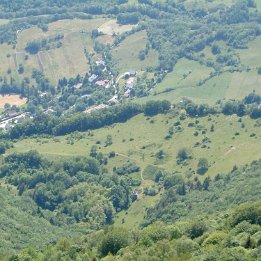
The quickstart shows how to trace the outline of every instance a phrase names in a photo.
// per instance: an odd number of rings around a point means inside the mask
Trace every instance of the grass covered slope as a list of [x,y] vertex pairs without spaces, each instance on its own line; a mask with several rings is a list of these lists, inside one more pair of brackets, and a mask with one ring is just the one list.
[[131,70],[141,71],[141,70],[145,71],[147,67],[156,67],[158,64],[158,53],[154,50],[150,50],[144,60],[140,60],[139,55],[140,51],[145,50],[148,39],[147,41],[147,35],[146,31],[140,31],[129,36],[123,41],[117,47],[113,49],[112,53],[113,57],[117,63],[120,73],[127,72]]
[[[257,70],[260,66],[260,59],[261,59],[259,50],[261,42],[260,36],[259,38],[249,42],[247,48],[235,50],[236,56],[239,58],[242,65],[249,69],[246,71],[230,72],[229,69],[213,77],[209,77],[213,72],[213,68],[202,65],[199,62],[190,60],[183,58],[179,60],[174,67],[173,71],[167,74],[163,81],[155,86],[151,92],[155,96],[149,97],[155,99],[167,99],[172,102],[175,101],[175,102],[179,101],[181,97],[187,97],[199,103],[205,102],[210,104],[220,99],[241,99],[254,90],[260,94],[261,92],[261,77],[257,72]],[[215,61],[216,57],[211,52],[210,48],[208,46],[200,53],[210,61]],[[222,42],[217,44],[222,47]],[[142,100],[148,100],[147,96]]]
[[[84,51],[85,49],[89,52],[93,51],[93,41],[91,37],[91,33],[93,29],[98,29],[98,27],[107,22],[109,19],[98,18],[100,19],[80,20],[82,19],[66,20],[62,20],[51,23],[48,26],[48,32],[43,32],[39,27],[34,27],[18,32],[18,36],[16,48],[13,51],[10,45],[7,48],[5,44],[0,45],[0,48],[3,58],[1,65],[0,70],[2,76],[7,75],[7,69],[10,68],[12,72],[18,79],[27,76],[31,79],[32,69],[36,69],[40,70],[50,79],[53,84],[57,84],[58,80],[67,77],[67,78],[74,77],[78,74],[85,75],[89,69],[88,60],[86,59]],[[34,55],[29,54],[25,50],[27,43],[36,40],[46,39],[59,34],[64,35],[64,37],[61,41],[62,47],[41,51]],[[17,72],[19,64],[23,65],[25,69],[25,75],[21,75]],[[28,58],[24,59],[27,54]]]
[[[51,158],[55,155],[61,157],[81,155],[88,155],[93,145],[96,145],[98,152],[107,153],[114,151],[117,155],[115,158],[111,158],[108,165],[112,171],[113,166],[117,166],[128,161],[135,162],[144,169],[151,164],[165,169],[170,172],[175,171],[185,174],[189,169],[196,170],[199,158],[206,157],[210,165],[208,172],[210,176],[219,173],[230,171],[236,163],[239,166],[260,158],[261,154],[260,148],[261,138],[260,127],[256,126],[257,121],[253,120],[246,116],[241,119],[237,116],[213,115],[196,119],[187,117],[185,120],[180,120],[179,117],[169,113],[170,114],[151,117],[139,115],[131,119],[126,123],[118,124],[89,132],[58,137],[53,139],[45,138],[30,138],[19,141],[15,143],[13,148],[7,153],[18,152],[23,152],[34,149]],[[178,151],[182,146],[191,150],[192,158],[185,166],[177,164],[176,159]],[[112,144],[109,146],[104,146],[108,135],[112,135]],[[162,150],[164,155],[162,159],[156,158],[156,153]],[[172,137],[166,139],[170,131],[174,133]],[[211,125],[215,125],[213,131],[211,131]]]

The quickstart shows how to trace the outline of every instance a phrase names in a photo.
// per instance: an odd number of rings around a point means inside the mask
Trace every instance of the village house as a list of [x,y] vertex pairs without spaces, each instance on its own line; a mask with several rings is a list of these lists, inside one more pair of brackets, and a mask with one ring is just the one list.
[[126,98],[129,98],[131,93],[131,90],[129,89],[126,91],[125,92],[123,96]]
[[133,89],[134,88],[134,84],[132,83],[127,83],[126,85],[126,89]]
[[98,78],[98,75],[94,74],[92,74],[88,79],[89,82],[91,83]]
[[133,89],[134,87],[134,77],[129,78],[127,81],[126,79],[126,83],[125,88],[128,89]]
[[105,89],[111,88],[110,87],[110,83],[108,82],[105,87]]
[[26,120],[26,115],[24,114],[22,115],[21,115],[17,117],[16,118],[15,123],[21,123]]
[[100,86],[98,87],[103,87],[110,81],[106,80],[100,80],[96,82],[95,85]]
[[76,89],[80,89],[81,88],[83,84],[81,83],[77,83],[79,84],[75,84],[73,87]]
[[42,97],[44,97],[48,95],[48,93],[46,92],[41,92],[39,96]]
[[135,70],[131,70],[129,73],[130,78],[131,77],[135,77],[136,75],[136,71]]
[[138,193],[135,189],[132,193],[132,200],[134,201],[138,200]]
[[130,78],[126,81],[126,84],[134,84],[134,78],[132,77]]
[[6,124],[4,129],[7,130],[9,130],[13,128],[14,126],[9,123]]
[[118,99],[118,95],[116,95],[112,97],[108,102],[110,105],[113,105],[119,102]]
[[8,122],[5,122],[0,124],[0,129],[4,129],[3,130],[7,131],[13,128],[13,125]]
[[105,68],[105,61],[103,60],[99,60],[95,62],[97,66],[104,66]]
[[97,110],[103,109],[109,106],[105,104],[100,104],[96,106],[93,106],[89,108],[84,111],[86,113],[90,113]]
[[44,114],[49,114],[47,115],[53,114],[53,115],[57,112],[51,108],[48,108],[45,112],[44,110]]
[[16,116],[19,114],[14,110],[7,110],[9,111],[5,112],[5,116],[9,118],[11,118]]

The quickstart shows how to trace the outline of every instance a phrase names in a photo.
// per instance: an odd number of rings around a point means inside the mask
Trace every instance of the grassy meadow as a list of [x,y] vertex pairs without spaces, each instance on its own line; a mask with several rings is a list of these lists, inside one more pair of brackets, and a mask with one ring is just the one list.
[[10,20],[6,19],[0,19],[0,25],[4,25],[8,23],[9,23]]
[[[171,172],[176,172],[185,173],[190,170],[196,170],[199,157],[205,157],[209,160],[210,167],[207,175],[213,175],[231,170],[235,161],[239,165],[243,165],[251,161],[261,157],[260,144],[261,146],[261,133],[260,128],[255,127],[256,121],[252,120],[247,117],[243,117],[241,123],[236,115],[227,117],[223,115],[211,116],[197,119],[200,122],[193,127],[188,127],[188,123],[195,123],[195,119],[189,118],[181,122],[180,130],[174,127],[175,132],[172,138],[167,140],[165,139],[169,129],[174,123],[178,121],[178,117],[166,116],[161,115],[151,118],[146,118],[142,115],[138,115],[130,120],[126,123],[118,124],[89,132],[47,139],[37,138],[29,138],[18,141],[14,144],[14,148],[7,153],[28,151],[34,148],[48,157],[58,156],[61,157],[83,155],[88,155],[92,146],[98,143],[98,150],[105,154],[114,151],[119,155],[109,160],[108,168],[112,170],[113,166],[119,166],[128,161],[136,162],[143,169],[149,165],[155,165],[163,168]],[[182,165],[178,165],[175,159],[178,151],[181,147],[185,147],[191,150],[192,159],[188,161],[186,166]],[[106,147],[104,146],[106,138],[108,134],[112,135],[113,145]],[[164,151],[164,160],[158,160],[154,155],[160,150]],[[214,126],[214,132],[210,131],[212,123]],[[198,131],[198,136],[193,135],[195,131]],[[253,137],[249,137],[253,133],[257,134]],[[242,122],[246,126],[241,128]],[[203,141],[207,137],[208,141]],[[200,144],[196,146],[196,141]],[[201,133],[203,130],[206,134]]]
[[[239,56],[242,64],[249,66],[250,68],[254,69],[261,66],[261,55],[260,51],[261,41],[261,37],[258,38],[250,42],[247,49],[244,49],[238,50]],[[261,0],[260,3],[261,5]]]
[[[77,19],[71,20],[62,20],[49,24],[47,32],[43,32],[40,28],[34,27],[22,31],[18,33],[18,40],[16,48],[14,49],[9,45],[4,44],[0,45],[0,55],[1,59],[0,72],[3,76],[7,75],[8,68],[11,69],[13,77],[20,79],[26,76],[31,77],[31,73],[33,68],[43,71],[46,76],[50,79],[53,84],[56,84],[59,79],[63,77],[74,77],[78,74],[83,75],[89,70],[88,62],[84,54],[84,49],[92,53],[93,49],[93,41],[91,38],[91,31],[97,28],[110,20],[103,18],[98,19],[84,20]],[[38,40],[56,35],[58,34],[64,34],[64,39],[62,39],[62,47],[45,51],[41,51],[35,55],[27,54],[24,49],[27,43],[33,40]],[[25,72],[20,76],[17,71],[19,64],[24,64]],[[25,59],[25,55],[28,55],[28,60]]]
[[[261,76],[257,73],[257,69],[260,65],[261,55],[259,51],[259,47],[261,43],[261,38],[257,38],[249,43],[247,49],[235,50],[240,60],[241,64],[248,67],[249,71],[235,72],[234,73],[227,71],[207,80],[206,80],[212,71],[212,69],[198,63],[198,62],[185,59],[180,59],[175,66],[173,71],[168,74],[161,83],[157,84],[152,91],[153,96],[152,99],[166,99],[175,102],[179,101],[181,97],[187,97],[198,103],[203,103],[201,102],[212,104],[221,99],[241,99],[254,90],[259,94],[261,94]],[[215,56],[211,52],[210,48],[208,47],[202,52],[208,60],[214,60]],[[141,101],[145,101],[150,98],[146,97],[141,99]],[[222,42],[218,44],[222,49]],[[204,84],[198,84],[203,80]],[[166,92],[169,89],[173,90]]]
[[[96,39],[106,44],[112,44],[114,39],[114,34],[120,34],[132,29],[134,25],[121,25],[117,24],[115,19],[99,18],[87,20],[76,19],[70,20],[62,20],[49,24],[47,32],[43,32],[40,28],[35,27],[18,32],[18,44],[13,50],[12,46],[5,44],[0,45],[0,58],[2,62],[0,66],[0,75],[10,77],[7,73],[9,67],[13,78],[20,79],[26,76],[31,77],[32,68],[35,68],[43,71],[53,84],[57,83],[58,79],[74,77],[78,74],[83,75],[89,71],[89,65],[84,53],[84,49],[93,53],[93,41],[91,37],[91,30],[96,29],[105,34]],[[152,96],[143,98],[142,97],[141,102],[151,99],[167,99],[173,102],[179,101],[181,97],[187,97],[196,102],[202,102],[212,104],[221,99],[241,99],[246,95],[254,90],[258,93],[261,93],[261,77],[257,73],[257,69],[260,65],[261,56],[259,51],[259,47],[261,43],[260,37],[248,43],[248,49],[237,49],[233,50],[240,60],[241,64],[249,68],[250,71],[246,71],[233,73],[229,72],[225,72],[206,81],[213,69],[204,65],[199,64],[197,61],[188,60],[184,58],[179,60],[175,66],[173,71],[169,73],[161,83],[157,84],[151,92]],[[145,71],[147,67],[156,67],[158,64],[158,53],[151,49],[143,62],[139,58],[139,52],[145,49],[147,41],[147,35],[145,31],[140,31],[129,36],[118,45],[112,49],[113,58],[117,62],[120,74],[130,70]],[[26,52],[24,50],[27,43],[33,40],[46,38],[59,34],[64,34],[64,39],[61,40],[63,45],[59,48],[46,51],[41,51],[36,55],[28,55],[29,59],[25,59]],[[212,61],[216,61],[216,56],[211,53],[211,48],[207,47],[197,55],[204,55],[206,60]],[[208,2],[209,6],[219,3],[231,4],[231,0],[217,0],[213,2]],[[25,72],[21,75],[17,72],[19,64],[24,64]],[[227,48],[222,42],[217,42],[222,51],[226,52]],[[196,1],[188,0],[184,2],[187,6]],[[6,22],[0,19],[0,24]],[[130,0],[129,3],[135,3],[135,1]],[[257,0],[257,6],[261,2]],[[204,84],[200,84],[203,80]],[[173,90],[166,92],[169,89]]]
[[167,75],[163,81],[156,86],[153,91],[157,92],[155,93],[160,93],[169,88],[188,88],[196,85],[202,80],[203,80],[208,77],[212,70],[211,68],[201,65],[197,62],[195,61],[191,61],[187,59],[184,58],[179,60],[175,66],[173,71]]
[[118,46],[114,49],[113,49],[112,53],[114,58],[118,63],[118,68],[119,66],[120,73],[123,73],[130,70],[134,70],[139,71],[144,70],[149,66],[156,67],[158,64],[158,55],[156,51],[152,50],[150,50],[148,54],[145,59],[146,60],[141,61],[139,58],[139,53],[140,51],[145,49],[147,41],[147,35],[145,31],[141,31],[129,36]]

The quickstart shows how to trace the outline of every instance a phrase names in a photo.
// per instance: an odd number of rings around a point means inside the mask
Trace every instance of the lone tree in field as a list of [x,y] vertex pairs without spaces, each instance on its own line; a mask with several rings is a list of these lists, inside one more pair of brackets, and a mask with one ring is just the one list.
[[106,147],[111,145],[113,143],[112,140],[112,136],[111,135],[107,135],[106,139],[105,144]]
[[91,147],[90,156],[96,158],[97,154],[97,147],[98,146],[94,145]]
[[198,164],[198,166],[197,173],[202,175],[206,173],[207,172],[209,167],[208,160],[205,158],[200,158]]
[[156,158],[161,159],[165,158],[164,157],[164,152],[165,151],[161,150],[159,151],[155,154]]
[[182,149],[179,149],[177,156],[178,160],[180,161],[184,161],[191,158],[191,154],[189,150],[190,149],[184,148],[180,148]]

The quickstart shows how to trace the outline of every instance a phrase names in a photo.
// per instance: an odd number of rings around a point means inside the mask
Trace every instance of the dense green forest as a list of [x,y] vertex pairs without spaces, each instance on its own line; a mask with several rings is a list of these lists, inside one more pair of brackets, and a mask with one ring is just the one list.
[[[52,165],[31,152],[27,155],[10,155],[6,160],[6,167],[12,169],[6,176],[9,183],[17,186],[22,197],[17,199],[21,210],[11,209],[10,205],[15,206],[13,201],[17,196],[3,199],[6,207],[1,210],[1,217],[9,216],[12,211],[16,217],[12,220],[14,228],[22,224],[25,229],[22,241],[16,238],[5,238],[6,242],[1,240],[1,244],[12,243],[20,247],[26,246],[31,235],[36,239],[29,244],[37,246],[36,251],[32,248],[26,249],[17,255],[7,256],[2,260],[45,260],[58,260],[62,256],[68,260],[97,260],[111,253],[107,260],[170,260],[228,260],[257,260],[260,256],[260,203],[257,191],[260,191],[260,161],[254,162],[250,165],[238,170],[234,170],[224,176],[216,176],[214,180],[206,179],[202,184],[197,180],[192,183],[186,183],[180,176],[162,176],[161,179],[166,187],[161,199],[154,209],[149,209],[147,220],[151,225],[145,223],[143,228],[131,230],[115,227],[111,227],[86,236],[88,229],[93,229],[105,222],[111,224],[113,216],[113,207],[127,207],[126,203],[131,204],[131,199],[121,206],[115,205],[115,193],[119,193],[123,199],[122,189],[126,190],[124,179],[119,183],[112,183],[113,178],[106,174],[102,182],[90,176],[96,175],[79,170],[75,177],[76,186],[69,183],[70,174],[63,169],[63,180],[58,181],[57,176],[54,180],[44,181],[41,166],[45,168],[45,172],[51,172]],[[67,236],[68,231],[61,233],[61,223],[66,221],[70,223],[79,221],[86,222],[85,232],[81,231],[82,239],[76,241],[67,239],[62,239],[56,243],[57,234]],[[37,174],[17,175],[15,169],[20,166],[33,168]],[[101,183],[107,191],[103,196],[100,192],[98,198],[87,196],[90,190],[102,191]],[[44,242],[45,238],[50,240],[49,245],[43,252],[37,252],[39,242]],[[11,233],[12,226],[1,223],[1,233]],[[30,229],[22,222],[26,222],[26,215],[33,215]],[[45,202],[38,202],[39,191],[45,192]],[[55,217],[44,209],[50,209],[55,208],[59,209]],[[76,160],[72,160],[64,165],[71,165]],[[64,202],[59,202],[58,198],[65,198]],[[38,204],[30,203],[31,198]],[[50,165],[48,171],[44,164]],[[85,175],[85,179],[77,177]],[[72,223],[67,229],[72,229]],[[94,199],[96,204],[91,206]],[[249,201],[254,203],[242,204]],[[85,197],[85,204],[81,203]],[[44,229],[44,231],[39,231],[35,229]],[[85,185],[86,179],[89,185]],[[47,222],[51,218],[51,224]],[[3,170],[0,175],[4,175]],[[74,231],[78,231],[76,226]],[[115,181],[119,178],[115,177]],[[33,222],[41,222],[37,224]]]

